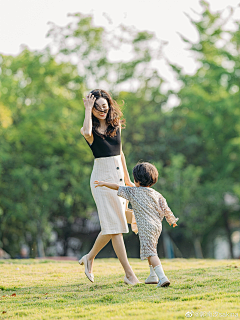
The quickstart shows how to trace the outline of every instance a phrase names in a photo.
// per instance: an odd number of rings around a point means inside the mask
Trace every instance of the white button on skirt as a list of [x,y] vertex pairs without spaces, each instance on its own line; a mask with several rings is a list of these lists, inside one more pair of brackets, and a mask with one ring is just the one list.
[[124,173],[121,160],[121,155],[116,156],[99,158],[95,158],[93,169],[90,180],[91,191],[96,204],[100,222],[102,234],[104,235],[109,234],[128,233],[128,227],[125,214],[126,204],[126,200],[118,196],[117,195],[117,191],[104,187],[99,187],[95,188],[94,182],[95,180],[102,181],[119,184],[119,185],[124,186]]

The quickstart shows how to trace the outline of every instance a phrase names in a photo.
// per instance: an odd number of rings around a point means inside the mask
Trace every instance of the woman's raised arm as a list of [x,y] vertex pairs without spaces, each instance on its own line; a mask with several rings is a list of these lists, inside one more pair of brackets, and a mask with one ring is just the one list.
[[87,140],[91,140],[92,136],[92,109],[94,105],[96,98],[90,93],[86,98],[85,100],[83,97],[83,100],[85,108],[85,116],[83,126],[80,131],[81,133],[90,144],[92,142]]

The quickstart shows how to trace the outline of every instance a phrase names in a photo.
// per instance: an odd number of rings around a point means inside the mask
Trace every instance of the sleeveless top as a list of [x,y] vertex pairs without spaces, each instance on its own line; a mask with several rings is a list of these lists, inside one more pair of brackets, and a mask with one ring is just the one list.
[[86,139],[85,139],[90,147],[95,158],[109,157],[114,156],[120,155],[121,149],[121,139],[119,127],[116,132],[116,136],[112,137],[104,135],[102,135],[99,133],[97,133],[95,128],[92,128],[92,131],[94,139],[93,143],[90,145]]

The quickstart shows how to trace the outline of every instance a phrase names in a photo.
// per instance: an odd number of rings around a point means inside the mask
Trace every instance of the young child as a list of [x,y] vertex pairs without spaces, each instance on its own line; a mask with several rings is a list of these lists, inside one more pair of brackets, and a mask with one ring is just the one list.
[[156,183],[158,178],[158,172],[155,166],[149,163],[145,162],[136,165],[133,169],[134,182],[136,187],[132,187],[120,186],[114,183],[110,183],[102,181],[95,181],[96,187],[106,187],[111,189],[118,190],[118,196],[122,197],[130,201],[133,209],[137,224],[140,242],[140,256],[142,260],[148,259],[151,274],[145,282],[147,284],[154,283],[158,283],[157,287],[166,287],[170,285],[170,282],[164,273],[160,260],[157,254],[157,243],[162,230],[162,222],[164,215],[169,225],[173,224],[173,227],[177,226],[178,218],[175,218],[164,197],[159,193],[150,187]]

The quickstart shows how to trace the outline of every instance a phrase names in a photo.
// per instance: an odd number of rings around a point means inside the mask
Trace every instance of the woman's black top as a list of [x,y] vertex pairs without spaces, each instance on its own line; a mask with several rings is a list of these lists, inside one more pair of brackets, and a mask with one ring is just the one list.
[[93,143],[91,145],[87,142],[90,147],[95,158],[109,157],[114,156],[120,155],[121,149],[121,139],[119,127],[116,132],[116,136],[112,137],[104,135],[101,135],[101,134],[97,132],[95,128],[93,128],[92,131],[94,139]]

